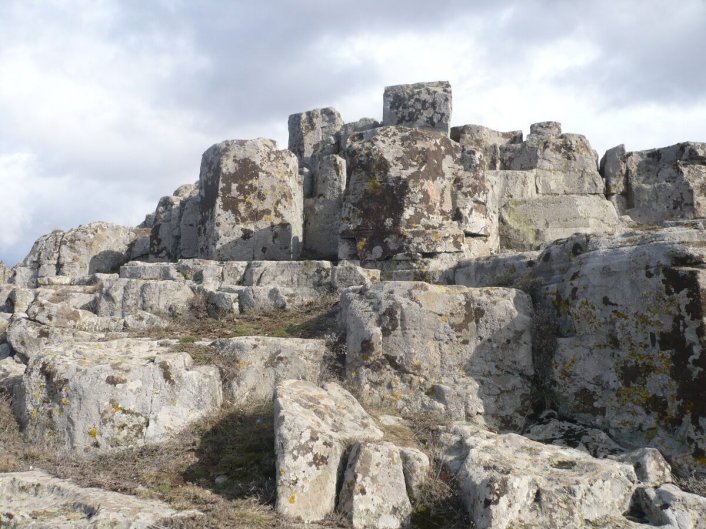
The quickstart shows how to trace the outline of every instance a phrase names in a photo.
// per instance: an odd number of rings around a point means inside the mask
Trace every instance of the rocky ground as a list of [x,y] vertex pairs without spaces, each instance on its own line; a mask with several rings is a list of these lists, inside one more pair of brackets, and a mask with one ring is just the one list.
[[316,109],[289,117],[290,147],[280,151],[272,140],[228,140],[205,151],[198,184],[181,186],[135,229],[99,222],[41,236],[24,260],[10,269],[0,264],[0,528],[245,528],[290,527],[539,529],[706,528],[706,236],[703,190],[706,179],[706,144],[692,142],[633,154],[618,146],[599,159],[584,136],[563,133],[558,122],[533,123],[526,139],[521,131],[499,132],[475,124],[450,129],[451,87],[442,81],[386,88],[382,123],[368,118],[346,124],[334,109]]

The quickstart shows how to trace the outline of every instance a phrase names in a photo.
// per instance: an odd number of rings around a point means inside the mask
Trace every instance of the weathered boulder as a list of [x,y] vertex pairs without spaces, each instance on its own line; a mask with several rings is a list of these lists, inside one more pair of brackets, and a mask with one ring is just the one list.
[[94,222],[68,231],[64,235],[61,242],[57,264],[57,275],[70,276],[83,276],[96,273],[111,273],[117,270],[123,263],[127,262],[131,245],[135,240],[137,235],[134,229],[105,222]]
[[31,471],[0,474],[0,525],[10,527],[54,528],[61,529],[99,529],[109,527],[113,529],[149,529],[182,517],[197,514],[193,511],[180,513],[162,502],[142,499],[130,495],[93,488],[81,487],[67,480],[58,479],[40,471]]
[[383,102],[383,126],[400,126],[438,131],[448,135],[452,109],[452,97],[450,84],[446,81],[391,86],[385,87]]
[[358,443],[351,450],[340,495],[339,510],[346,515],[354,529],[396,529],[405,526],[412,509],[407,493],[402,459],[399,448],[390,443]]
[[46,346],[41,353],[31,358],[14,401],[16,414],[28,439],[55,442],[69,449],[129,447],[165,440],[177,434],[191,423],[218,410],[222,402],[221,378],[216,366],[195,366],[187,353],[169,353],[169,347],[173,342],[161,343],[143,339],[120,339],[103,342],[80,342]]
[[43,235],[36,240],[27,256],[15,267],[12,278],[12,282],[18,286],[25,287],[34,287],[38,277],[57,276],[57,263],[59,256],[59,248],[65,232],[61,230],[55,230],[50,233]]
[[631,464],[635,471],[636,475],[640,482],[646,485],[654,487],[659,487],[667,483],[671,483],[673,478],[670,466],[658,450],[653,448],[643,448],[626,453],[611,457],[612,459]]
[[706,497],[684,492],[674,485],[667,484],[655,489],[643,488],[638,491],[637,498],[638,503],[650,522],[654,525],[678,529],[706,529]]
[[8,344],[0,344],[0,396],[3,392],[7,395],[11,395],[16,391],[16,387],[21,383],[26,367],[17,356],[9,356],[9,348]]
[[661,224],[664,220],[701,218],[706,216],[706,143],[686,142],[658,149],[626,153],[622,145],[607,151],[601,162],[602,174],[606,181],[607,193],[615,203],[621,214],[629,215],[633,220],[645,224]]
[[296,155],[301,164],[308,167],[315,151],[324,154],[335,154],[338,150],[338,134],[344,124],[339,112],[332,108],[321,108],[290,115],[288,121],[289,138],[288,143],[288,149]]
[[197,185],[188,184],[180,187],[170,196],[162,197],[152,218],[149,254],[154,257],[172,260],[197,257],[198,251],[198,224],[200,216],[199,200],[199,190]]
[[287,380],[278,385],[275,397],[275,446],[277,457],[277,495],[276,508],[278,512],[290,518],[308,522],[321,520],[334,511],[339,481],[339,471],[346,462],[346,449],[355,442],[374,441],[383,438],[383,432],[376,427],[373,420],[363,409],[353,396],[337,384],[329,383],[322,388],[305,381]]
[[205,152],[202,158],[199,186],[200,200],[200,215],[198,232],[200,257],[208,259],[235,260],[280,259],[288,260],[299,256],[302,239],[303,211],[303,186],[298,172],[296,156],[286,150],[278,150],[275,141],[261,138],[253,140],[229,140],[213,146]]
[[100,316],[116,316],[121,318],[144,311],[159,316],[176,316],[186,313],[190,308],[190,303],[194,297],[194,292],[190,285],[183,281],[140,280],[132,279],[105,279],[102,283],[101,288],[95,303],[95,313]]
[[341,215],[342,199],[346,184],[346,160],[335,154],[313,157],[313,181],[309,196],[304,200],[304,251],[310,256],[335,259],[338,253],[338,235]]
[[328,261],[255,261],[250,263],[245,271],[243,279],[243,286],[275,286],[295,288],[300,287],[322,288],[331,287],[332,264]]
[[475,421],[496,427],[514,429],[521,427],[530,409],[530,380],[533,374],[531,329],[532,309],[529,296],[515,289],[471,289],[463,287],[434,285],[418,282],[384,282],[344,292],[341,303],[341,322],[346,332],[346,377],[364,401],[395,408],[406,413],[429,411],[457,419]]
[[339,151],[344,154],[348,145],[348,138],[352,135],[356,133],[365,131],[376,128],[381,126],[381,123],[372,118],[362,118],[354,122],[344,124],[341,128],[338,135]]
[[315,383],[319,381],[326,348],[325,340],[253,336],[218,340],[212,344],[218,355],[224,357],[232,367],[225,382],[226,398],[234,402],[271,401],[277,384],[285,380],[304,380]]
[[[546,397],[560,414],[605,431],[620,444],[629,448],[656,447],[678,468],[703,468],[706,450],[706,359],[703,298],[706,233],[698,228],[674,227],[645,233],[634,232],[612,237],[577,235],[549,246],[514,283],[532,292],[540,340],[535,342],[535,366]],[[456,273],[457,282],[472,277],[467,274]]]
[[461,148],[449,139],[426,131],[396,127],[382,127],[355,136],[356,140],[348,148],[349,183],[344,199],[341,229],[342,246],[338,257],[344,259],[356,258],[373,261],[387,260],[397,254],[424,254],[446,252],[462,252],[464,248],[463,231],[453,219],[454,209],[454,187],[456,180],[468,177],[459,161]]
[[163,281],[176,281],[184,278],[178,271],[176,263],[154,263],[130,262],[120,267],[119,276],[122,279],[160,280]]
[[90,332],[117,332],[124,330],[124,320],[117,317],[100,317],[89,311],[74,308],[64,303],[53,303],[39,298],[31,304],[27,310],[27,315],[30,320],[48,326]]
[[452,127],[450,133],[450,138],[461,144],[464,148],[476,151],[482,154],[482,168],[486,170],[494,170],[503,168],[500,155],[500,146],[508,144],[520,144],[523,140],[523,134],[521,130],[506,132],[501,132],[479,125],[463,125],[465,126]]
[[524,250],[534,250],[543,248],[548,244],[556,240],[568,237],[576,233],[611,234],[616,232],[619,226],[619,219],[613,204],[600,195],[553,195],[551,196],[538,196],[530,199],[510,200],[500,209],[499,228],[500,246],[505,249]]
[[507,529],[514,527],[538,529],[548,527],[573,527],[579,529],[604,526],[618,527],[623,513],[628,511],[635,486],[636,479],[632,466],[605,459],[596,459],[585,453],[572,449],[537,443],[515,434],[498,435],[464,426],[456,428],[455,433],[461,437],[463,446],[462,463],[458,475],[462,498],[477,529]]

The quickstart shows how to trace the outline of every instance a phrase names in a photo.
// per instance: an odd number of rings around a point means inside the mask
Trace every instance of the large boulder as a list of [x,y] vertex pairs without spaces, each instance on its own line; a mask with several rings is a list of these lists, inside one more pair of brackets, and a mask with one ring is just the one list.
[[478,152],[482,154],[482,168],[486,170],[491,170],[502,169],[502,164],[500,154],[500,146],[511,144],[520,144],[523,140],[523,134],[521,130],[505,132],[496,131],[487,127],[479,125],[465,125],[451,128],[450,135],[451,139],[460,143],[463,148]]
[[197,185],[188,184],[178,188],[172,196],[166,196],[161,198],[152,219],[149,254],[154,257],[171,260],[196,257],[198,253],[198,223],[200,215],[199,202],[199,190]]
[[534,529],[557,527],[584,529],[591,527],[619,527],[624,513],[628,512],[636,481],[632,466],[614,461],[596,459],[585,453],[576,450],[538,443],[515,434],[499,435],[466,427],[457,427],[455,431],[462,439],[463,449],[458,477],[462,498],[477,529],[508,529],[515,527]]
[[445,81],[391,86],[386,87],[384,92],[383,121],[383,126],[401,126],[441,132],[448,135],[452,109],[452,98],[450,82]]
[[515,289],[473,289],[457,286],[443,286],[417,282],[385,282],[348,291],[342,297],[341,321],[346,331],[346,377],[364,401],[397,409],[410,414],[426,411],[457,419],[474,421],[498,428],[515,429],[521,427],[530,409],[531,378],[533,374],[531,329],[532,309],[529,296]]
[[45,347],[41,353],[31,358],[14,400],[15,412],[29,440],[54,442],[68,449],[129,447],[170,439],[193,422],[216,412],[222,403],[221,379],[216,366],[195,366],[187,353],[169,353],[169,346],[174,343],[160,343],[144,339],[120,339],[103,342],[72,342]]
[[216,353],[225,360],[226,365],[232,366],[225,382],[226,397],[236,403],[260,401],[267,402],[272,400],[277,384],[285,380],[305,380],[315,383],[320,379],[327,344],[324,340],[254,336],[218,340],[212,344]]
[[57,275],[77,277],[98,273],[113,273],[123,264],[129,260],[130,247],[138,236],[134,228],[129,228],[106,222],[96,222],[80,226],[65,233],[61,242],[57,264]]
[[0,474],[0,526],[17,527],[92,529],[108,528],[119,529],[148,529],[170,523],[179,523],[178,518],[195,515],[193,511],[180,513],[162,502],[137,498],[130,495],[93,488],[80,487],[70,481],[57,478],[38,470],[31,471]]
[[351,394],[335,383],[328,383],[321,388],[307,381],[288,380],[281,383],[277,388],[275,399],[275,446],[277,457],[277,495],[276,508],[279,513],[293,519],[305,522],[320,521],[335,511],[340,469],[346,464],[346,449],[356,442],[381,440],[383,433]]
[[702,218],[706,215],[706,143],[686,142],[663,148],[627,153],[622,145],[607,151],[601,162],[602,174],[606,181],[607,193],[616,204],[620,212],[643,224],[661,224],[664,220]]
[[61,230],[55,230],[50,233],[43,235],[36,240],[27,256],[14,268],[14,272],[12,278],[12,282],[17,285],[23,287],[35,287],[37,278],[42,277],[57,276],[57,264],[59,256],[59,248],[65,232]]
[[706,529],[706,498],[695,494],[686,493],[674,485],[667,484],[655,489],[645,488],[638,490],[637,502],[649,520],[653,525],[679,529]]
[[344,124],[340,114],[334,108],[321,108],[290,115],[288,121],[289,138],[288,143],[288,149],[296,155],[302,165],[310,167],[311,158],[315,151],[327,154],[335,154],[338,150],[338,134]]
[[[535,341],[535,366],[546,398],[560,414],[606,431],[621,445],[637,448],[647,446],[658,448],[678,468],[704,468],[706,449],[706,354],[703,296],[706,233],[699,229],[675,227],[646,233],[628,233],[615,237],[578,235],[551,245],[535,259],[533,264],[509,282],[532,292],[538,329]],[[473,287],[479,275],[458,270],[455,278]]]
[[245,260],[267,259],[271,260],[290,259],[299,257],[302,238],[303,212],[303,190],[295,156],[288,150],[278,150],[275,141],[261,138],[253,140],[229,140],[213,146],[205,152],[202,158],[199,186],[200,199],[199,240],[199,256],[206,259]]
[[[341,227],[342,244],[339,257],[374,261],[387,260],[398,254],[458,253],[464,251],[464,232],[454,219],[455,203],[455,187],[459,180],[470,178],[460,162],[461,151],[459,146],[447,138],[427,131],[397,127],[383,127],[355,135],[347,151],[349,181],[344,200]],[[479,214],[483,216],[484,204],[478,202]],[[483,188],[483,181],[476,184]]]

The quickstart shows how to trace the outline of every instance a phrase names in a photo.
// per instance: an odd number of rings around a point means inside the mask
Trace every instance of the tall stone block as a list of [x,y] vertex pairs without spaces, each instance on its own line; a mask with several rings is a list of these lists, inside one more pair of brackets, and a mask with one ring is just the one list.
[[198,229],[200,257],[208,259],[231,260],[287,260],[299,257],[302,237],[303,213],[302,181],[299,175],[296,156],[286,150],[279,150],[273,140],[259,138],[252,140],[228,140],[213,146],[203,154],[199,184],[200,206],[200,216]]
[[338,111],[332,108],[323,108],[290,115],[288,121],[289,139],[287,148],[295,154],[303,165],[308,166],[315,151],[321,154],[335,154],[338,150],[338,134],[344,124],[341,116]]
[[445,81],[391,86],[386,87],[384,93],[383,126],[393,125],[438,131],[448,134],[452,108],[452,99],[450,82]]

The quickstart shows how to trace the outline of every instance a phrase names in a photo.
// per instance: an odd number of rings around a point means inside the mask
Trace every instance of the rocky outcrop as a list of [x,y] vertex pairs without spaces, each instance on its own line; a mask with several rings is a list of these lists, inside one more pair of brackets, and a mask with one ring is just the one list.
[[606,183],[606,194],[615,204],[621,214],[626,214],[639,223],[657,226],[666,220],[702,218],[706,215],[706,200],[704,196],[706,181],[706,143],[686,142],[667,147],[636,152],[626,152],[623,145],[608,150],[601,161],[601,171]]
[[398,126],[430,130],[448,134],[452,108],[451,85],[446,81],[390,86],[385,88],[383,100],[383,126]]
[[68,449],[131,447],[167,439],[177,434],[189,424],[218,410],[222,402],[221,379],[215,366],[195,366],[187,353],[169,353],[170,342],[163,343],[140,339],[121,339],[103,342],[78,342],[47,346],[38,354],[30,359],[14,404],[17,416],[28,438],[56,443]]
[[620,527],[622,514],[628,512],[637,482],[632,466],[614,461],[596,459],[580,451],[537,443],[515,434],[499,435],[466,427],[458,427],[454,433],[459,436],[463,447],[458,475],[462,497],[476,528],[483,529],[507,529],[511,527],[539,528],[544,527]]
[[267,139],[251,140],[229,140],[213,146],[203,154],[199,184],[200,212],[198,233],[200,257],[208,259],[233,260],[255,260],[259,259],[286,260],[298,257],[301,251],[303,218],[302,203],[303,185],[298,172],[296,158],[290,151],[278,150],[275,142]]
[[290,115],[288,121],[289,138],[288,149],[295,154],[303,165],[309,167],[313,153],[334,154],[338,151],[338,135],[344,123],[338,111],[332,108],[323,108]]
[[277,455],[277,511],[290,518],[308,522],[322,520],[335,510],[340,468],[346,463],[346,449],[356,442],[381,440],[383,434],[353,396],[337,384],[329,383],[320,388],[309,382],[290,380],[281,383],[277,388],[275,399],[275,447]]
[[[678,467],[703,466],[706,437],[703,403],[706,399],[706,355],[703,342],[704,326],[702,301],[705,234],[700,230],[676,227],[644,234],[634,233],[612,238],[578,235],[551,245],[532,261],[533,267],[517,264],[522,274],[509,282],[532,292],[542,341],[535,343],[535,365],[550,399],[559,413],[607,431],[618,442],[629,447],[656,446]],[[472,280],[487,277],[473,272],[477,264],[470,262],[456,270],[456,280],[473,286],[480,286]],[[492,258],[483,266],[492,266]]]
[[531,336],[532,307],[529,297],[520,291],[511,289],[471,289],[458,286],[441,286],[415,282],[384,282],[357,290],[346,291],[342,299],[341,320],[346,331],[346,376],[364,402],[393,407],[407,414],[430,412],[451,418],[472,421],[496,428],[519,429],[530,410],[531,378],[533,374]]
[[200,202],[198,185],[187,185],[178,188],[172,196],[166,196],[161,198],[151,219],[151,230],[149,240],[149,254],[156,258],[171,260],[182,258],[193,258],[198,256],[198,223],[200,215]]
[[219,340],[212,345],[218,355],[226,359],[228,364],[234,366],[226,384],[226,398],[237,403],[268,402],[272,400],[276,386],[285,380],[304,380],[314,383],[319,382],[327,343],[323,340],[253,336]]
[[131,258],[131,249],[138,236],[138,230],[104,222],[95,222],[65,232],[55,231],[38,239],[27,257],[15,267],[12,281],[17,285],[32,288],[37,286],[38,279],[47,277],[60,276],[76,277],[99,273],[109,273],[114,271]]
[[0,474],[0,524],[9,527],[42,527],[84,529],[99,529],[105,527],[117,529],[147,529],[199,513],[176,511],[163,502],[141,499],[129,495],[92,488],[81,487],[67,480],[58,479],[43,472],[35,471]]

